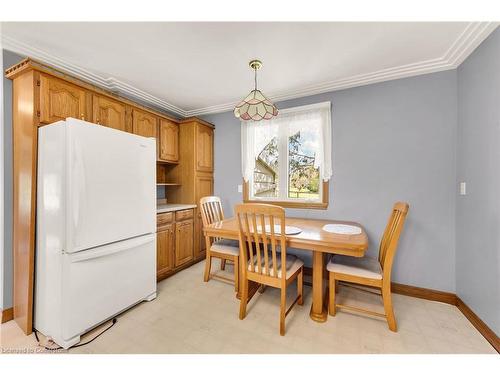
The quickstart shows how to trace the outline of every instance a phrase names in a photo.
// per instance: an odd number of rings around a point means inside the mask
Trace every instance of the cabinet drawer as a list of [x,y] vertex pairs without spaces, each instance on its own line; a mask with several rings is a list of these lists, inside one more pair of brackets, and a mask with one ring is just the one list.
[[163,213],[157,214],[157,227],[160,227],[172,222],[174,218],[174,213],[172,212],[165,212],[167,213]]
[[193,211],[192,209],[188,209],[188,210],[177,211],[176,214],[175,219],[176,217],[176,221],[180,221],[192,218],[193,216]]

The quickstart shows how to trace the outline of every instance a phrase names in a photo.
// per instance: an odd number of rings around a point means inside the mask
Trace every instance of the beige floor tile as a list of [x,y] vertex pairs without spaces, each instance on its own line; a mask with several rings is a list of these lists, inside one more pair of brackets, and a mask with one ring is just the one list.
[[[69,349],[69,353],[280,353],[478,353],[497,353],[455,306],[398,295],[392,295],[398,326],[398,333],[390,332],[384,320],[339,310],[334,318],[329,316],[326,323],[313,322],[308,316],[312,299],[310,287],[305,286],[304,306],[295,306],[286,319],[286,336],[279,336],[279,290],[268,287],[263,294],[257,294],[249,304],[246,319],[238,320],[239,302],[235,297],[234,286],[217,280],[202,281],[204,263],[202,262],[158,283],[158,297],[154,301],[140,304],[119,315],[115,326],[91,343],[82,347]],[[34,352],[43,352],[33,336],[25,336],[14,322],[8,322],[0,327],[0,344],[3,351]],[[379,296],[342,286],[337,296],[339,302],[383,312],[383,306]],[[294,284],[287,292],[288,304],[296,296],[296,288]],[[100,327],[82,337],[82,342],[86,342],[100,332]],[[218,271],[232,278],[232,266],[227,266],[226,271]]]

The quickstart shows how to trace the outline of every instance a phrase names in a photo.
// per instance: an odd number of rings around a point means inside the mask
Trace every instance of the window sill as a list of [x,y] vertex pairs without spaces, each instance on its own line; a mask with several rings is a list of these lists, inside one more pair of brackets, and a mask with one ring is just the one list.
[[302,201],[298,202],[290,201],[280,201],[260,199],[249,199],[249,195],[248,182],[243,181],[243,203],[252,203],[271,204],[279,206],[286,208],[307,209],[311,209],[326,210],[329,204],[329,182],[323,182],[322,191],[322,201],[318,202],[312,202]]
[[280,206],[285,208],[308,209],[317,209],[326,210],[328,207],[328,203],[316,202],[299,202],[285,201],[263,200],[256,200],[244,199],[244,203],[253,203],[270,204]]

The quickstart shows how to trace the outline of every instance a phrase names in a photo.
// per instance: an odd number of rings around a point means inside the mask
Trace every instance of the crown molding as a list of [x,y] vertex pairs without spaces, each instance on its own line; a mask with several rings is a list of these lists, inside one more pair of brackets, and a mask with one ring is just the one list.
[[[442,57],[390,68],[368,73],[308,86],[299,89],[273,93],[267,96],[274,101],[281,101],[371,84],[375,83],[447,70],[456,69],[474,50],[489,35],[497,28],[498,22],[470,22]],[[183,109],[113,77],[104,77],[36,48],[2,34],[2,44],[3,48],[19,54],[33,58],[82,80],[116,93],[136,99],[160,109],[173,113],[182,117],[189,117],[221,112],[232,110],[238,101],[190,110]]]
[[145,103],[166,111],[177,114],[182,117],[189,117],[186,111],[162,99],[152,95],[131,85],[121,81],[113,77],[104,77],[77,65],[71,63],[48,53],[2,34],[2,48],[24,56],[30,57],[43,63],[82,80],[102,88],[128,97],[137,99]]
[[[289,90],[278,93],[273,93],[265,96],[276,102],[308,96],[381,82],[420,75],[455,69],[495,30],[499,23],[495,22],[470,22],[442,57],[405,65],[385,69],[365,74],[358,75],[314,85],[312,85],[295,90]],[[237,102],[228,103],[187,111],[190,116],[196,116],[227,111],[233,109]]]

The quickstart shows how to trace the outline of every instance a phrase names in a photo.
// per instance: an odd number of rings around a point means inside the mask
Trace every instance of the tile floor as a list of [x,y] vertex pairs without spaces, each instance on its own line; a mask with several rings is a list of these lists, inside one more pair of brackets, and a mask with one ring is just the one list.
[[[325,323],[319,324],[308,318],[311,301],[311,288],[306,286],[304,306],[295,306],[287,318],[286,337],[279,336],[279,291],[268,287],[264,294],[257,294],[250,302],[246,319],[239,321],[238,316],[239,301],[234,298],[233,286],[214,279],[205,284],[202,280],[203,266],[203,261],[158,284],[158,298],[151,302],[142,303],[120,315],[115,326],[88,345],[60,352],[79,353],[497,353],[455,306],[398,295],[393,296],[399,331],[395,333],[389,331],[385,321],[341,311]],[[44,352],[37,344],[34,335],[24,336],[13,321],[1,325],[0,342],[3,353],[19,352],[23,353]],[[363,307],[376,307],[383,312],[379,296],[342,286],[339,295],[339,303],[355,303]],[[82,342],[92,338],[101,327],[83,336]],[[296,291],[294,287],[290,292],[290,302]]]

